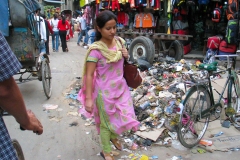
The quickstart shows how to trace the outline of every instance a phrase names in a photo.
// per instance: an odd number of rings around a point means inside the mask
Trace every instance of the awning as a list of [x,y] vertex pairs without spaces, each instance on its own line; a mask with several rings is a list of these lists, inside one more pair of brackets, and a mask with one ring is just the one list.
[[43,0],[46,2],[51,3],[55,3],[64,4],[65,2],[60,1],[62,0]]

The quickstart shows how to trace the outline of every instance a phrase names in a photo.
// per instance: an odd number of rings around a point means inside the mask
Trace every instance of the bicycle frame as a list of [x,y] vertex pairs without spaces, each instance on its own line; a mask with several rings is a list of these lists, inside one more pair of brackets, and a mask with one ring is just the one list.
[[[208,88],[209,94],[210,92],[211,107],[206,109],[202,111],[200,115],[201,117],[208,116],[207,112],[208,113],[212,113],[210,112],[215,111],[216,108],[220,106],[222,109],[221,99],[222,101],[223,95],[229,82],[232,81],[234,82],[235,88],[238,96],[240,97],[240,92],[239,79],[237,74],[234,69],[229,68],[227,69],[228,73],[228,76],[224,86],[221,93],[219,93],[216,89],[215,91],[219,94],[219,98],[217,103],[215,103],[214,99],[212,83],[210,79],[210,77],[208,77],[208,83],[209,87],[204,86],[207,88]],[[228,88],[228,92],[231,92],[232,88]],[[231,99],[228,99],[228,103],[231,104]],[[202,85],[201,83],[200,85]]]

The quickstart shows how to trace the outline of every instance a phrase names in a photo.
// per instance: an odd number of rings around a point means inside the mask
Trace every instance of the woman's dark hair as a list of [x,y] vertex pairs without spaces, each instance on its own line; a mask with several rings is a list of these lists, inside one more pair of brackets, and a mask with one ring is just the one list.
[[63,14],[62,17],[62,24],[65,24],[66,18]]
[[98,28],[96,27],[103,28],[107,22],[114,19],[117,23],[117,18],[115,14],[113,12],[106,10],[104,11],[103,11],[100,13],[99,14],[96,19],[95,25],[96,35],[96,41],[100,40],[102,36],[100,32],[96,29]]

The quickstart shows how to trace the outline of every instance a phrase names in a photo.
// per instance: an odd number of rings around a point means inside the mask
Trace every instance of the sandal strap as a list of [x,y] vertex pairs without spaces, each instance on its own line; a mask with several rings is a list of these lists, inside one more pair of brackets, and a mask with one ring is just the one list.
[[117,149],[122,150],[122,146],[119,140],[117,139],[112,139],[110,140]]
[[106,153],[102,152],[102,155],[103,153],[105,160],[107,156],[108,157],[109,157],[113,160],[114,160],[114,158],[111,153]]

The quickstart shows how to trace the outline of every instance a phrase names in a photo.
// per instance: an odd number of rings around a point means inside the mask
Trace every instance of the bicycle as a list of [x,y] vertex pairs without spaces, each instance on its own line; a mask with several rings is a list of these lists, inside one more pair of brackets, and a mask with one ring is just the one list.
[[[236,72],[232,67],[235,67],[237,55],[215,55],[215,57],[227,57],[227,69],[223,70],[217,71],[217,63],[216,61],[212,63],[203,65],[202,70],[208,72],[206,79],[193,82],[190,87],[190,89],[186,92],[186,96],[184,100],[179,104],[178,109],[179,118],[178,129],[178,138],[180,142],[183,146],[187,148],[191,148],[197,145],[200,141],[204,135],[208,127],[209,122],[220,118],[222,109],[225,108],[225,114],[228,118],[236,127],[240,127],[240,116],[239,112],[240,108],[239,106],[240,102],[240,89],[238,76]],[[219,74],[227,71],[228,75],[224,86],[221,92],[216,91],[212,86],[211,80],[210,76]],[[214,90],[219,94],[219,98],[215,103],[214,99],[213,90]],[[227,87],[228,86],[227,94],[227,98],[224,98],[223,95]],[[231,66],[230,58],[234,59]],[[223,103],[228,107],[223,107]]]
[[[11,142],[12,140],[12,144],[15,150],[18,160],[25,160],[23,152],[20,144],[16,139],[12,139]],[[4,111],[0,108],[0,115],[5,116],[9,116],[9,114],[8,113]],[[20,127],[21,130],[25,130],[24,129]]]

